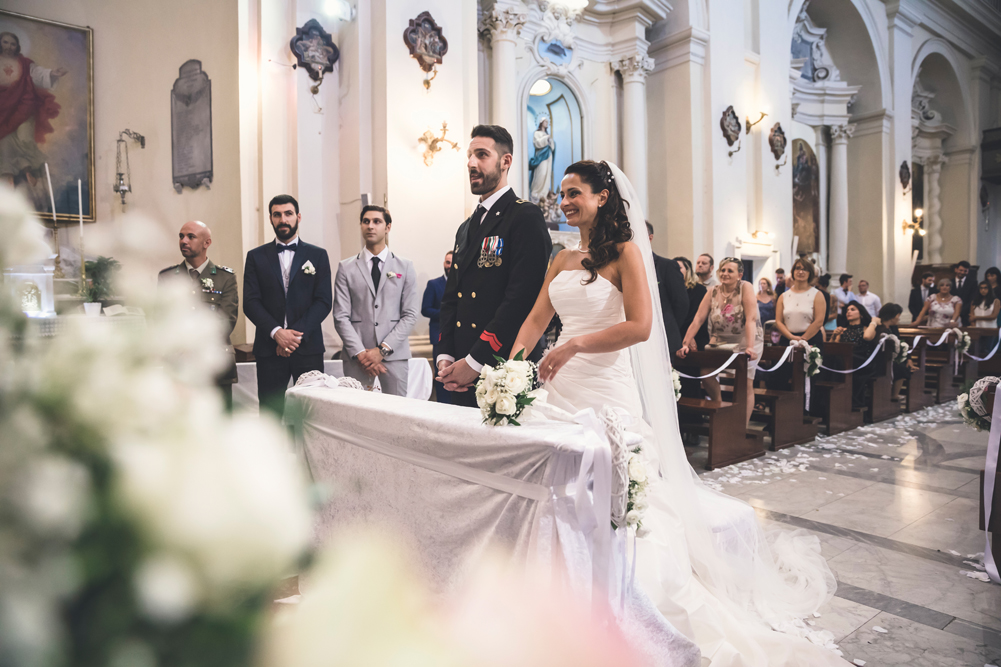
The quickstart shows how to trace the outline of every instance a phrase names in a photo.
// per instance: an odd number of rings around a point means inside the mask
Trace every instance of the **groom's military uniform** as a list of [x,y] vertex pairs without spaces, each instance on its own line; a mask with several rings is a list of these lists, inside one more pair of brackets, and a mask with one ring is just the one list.
[[[440,355],[448,355],[457,361],[468,356],[478,365],[495,365],[494,355],[508,358],[521,326],[534,305],[544,282],[553,245],[542,212],[535,204],[517,198],[512,189],[508,189],[485,211],[481,204],[456,232],[452,267],[448,274],[440,309],[440,337],[438,349]],[[454,403],[475,407],[475,393],[470,390],[453,394]],[[536,361],[541,357],[543,346],[541,339],[528,358]]]

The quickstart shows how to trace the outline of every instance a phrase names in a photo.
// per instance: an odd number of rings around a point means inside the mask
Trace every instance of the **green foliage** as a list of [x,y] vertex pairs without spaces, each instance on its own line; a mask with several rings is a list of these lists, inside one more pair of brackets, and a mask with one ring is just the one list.
[[89,302],[95,302],[104,301],[112,297],[112,290],[114,275],[121,267],[118,261],[109,257],[100,256],[96,261],[86,261],[86,274],[91,283],[87,291]]

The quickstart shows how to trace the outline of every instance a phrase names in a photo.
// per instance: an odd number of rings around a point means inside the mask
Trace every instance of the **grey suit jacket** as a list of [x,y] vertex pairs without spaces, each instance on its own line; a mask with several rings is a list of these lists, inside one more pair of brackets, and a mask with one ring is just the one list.
[[345,356],[352,357],[367,349],[376,347],[384,341],[395,351],[385,360],[390,361],[410,359],[409,334],[416,322],[419,311],[416,271],[412,262],[397,256],[391,251],[383,266],[378,291],[374,287],[370,270],[363,253],[344,260],[339,265],[334,283],[333,317],[336,329],[343,342]]

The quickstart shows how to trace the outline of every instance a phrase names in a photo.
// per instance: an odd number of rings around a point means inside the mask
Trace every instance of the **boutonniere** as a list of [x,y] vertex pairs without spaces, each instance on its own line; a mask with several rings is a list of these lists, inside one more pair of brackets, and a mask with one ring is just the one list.
[[308,260],[303,264],[302,269],[303,273],[310,275],[315,275],[316,271],[314,266],[312,265],[311,261]]
[[389,272],[385,273],[388,278],[392,278],[401,279],[403,276],[403,274],[389,271],[391,272]]
[[211,291],[214,287],[214,281],[209,278],[201,278],[201,282],[203,290],[207,290]]

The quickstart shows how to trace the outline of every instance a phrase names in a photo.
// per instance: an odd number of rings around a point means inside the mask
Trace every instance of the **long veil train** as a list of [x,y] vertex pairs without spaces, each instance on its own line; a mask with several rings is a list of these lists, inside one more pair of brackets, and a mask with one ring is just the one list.
[[[831,633],[816,631],[802,622],[833,596],[836,582],[820,551],[819,539],[801,530],[763,529],[750,505],[704,486],[688,462],[681,439],[667,339],[662,318],[654,316],[650,339],[630,349],[632,370],[639,388],[645,420],[653,430],[651,459],[655,458],[662,480],[647,517],[661,517],[648,538],[639,541],[639,584],[674,624],[690,636],[702,635],[697,641],[706,655],[706,643],[720,648],[712,664],[794,664],[797,659],[822,656],[823,662],[840,663],[833,652],[821,651],[803,641],[783,638],[770,630],[779,630],[834,649]],[[661,311],[651,246],[645,231],[645,221],[637,193],[622,170],[610,164],[618,192],[629,203],[628,214],[634,241],[642,250],[655,315]],[[699,614],[683,613],[679,616],[666,613],[681,601],[690,613],[693,604],[703,610]],[[681,530],[685,540],[672,539]],[[704,627],[683,627],[686,622]],[[701,601],[691,604],[693,595]]]

